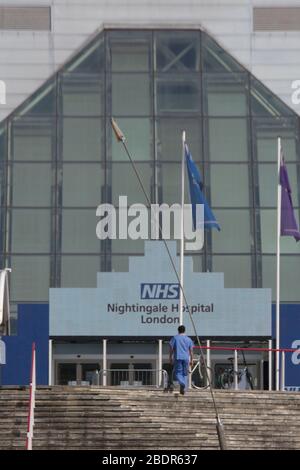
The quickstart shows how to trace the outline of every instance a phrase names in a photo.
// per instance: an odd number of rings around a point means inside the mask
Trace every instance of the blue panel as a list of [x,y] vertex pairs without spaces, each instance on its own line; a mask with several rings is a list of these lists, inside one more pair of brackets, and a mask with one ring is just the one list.
[[48,304],[18,304],[18,336],[4,337],[2,338],[6,344],[6,365],[2,367],[2,385],[28,385],[30,380],[32,342],[36,342],[37,385],[48,385],[48,351],[49,329],[49,308]]
[[[300,348],[300,304],[280,304],[280,348]],[[285,384],[287,389],[291,390],[294,388],[300,391],[300,352],[298,353],[286,353],[286,377]],[[273,336],[275,339],[276,311],[276,306],[272,305],[272,326]]]

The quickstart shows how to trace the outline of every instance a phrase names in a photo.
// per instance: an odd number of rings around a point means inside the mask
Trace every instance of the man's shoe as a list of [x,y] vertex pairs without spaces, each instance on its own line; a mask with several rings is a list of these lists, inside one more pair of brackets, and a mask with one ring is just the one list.
[[184,395],[185,391],[185,387],[182,385],[180,385],[180,394],[183,395]]

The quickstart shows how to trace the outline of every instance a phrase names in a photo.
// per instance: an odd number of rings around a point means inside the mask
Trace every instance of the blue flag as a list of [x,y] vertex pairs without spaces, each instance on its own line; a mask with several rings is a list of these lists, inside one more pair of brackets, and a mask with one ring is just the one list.
[[202,184],[200,174],[193,160],[190,152],[187,145],[185,143],[185,154],[189,181],[190,195],[190,199],[192,206],[192,213],[194,230],[202,227],[196,227],[196,204],[203,204],[204,208],[204,228],[216,228],[220,231],[220,227],[216,220],[214,215],[205,198],[202,192],[203,185]]

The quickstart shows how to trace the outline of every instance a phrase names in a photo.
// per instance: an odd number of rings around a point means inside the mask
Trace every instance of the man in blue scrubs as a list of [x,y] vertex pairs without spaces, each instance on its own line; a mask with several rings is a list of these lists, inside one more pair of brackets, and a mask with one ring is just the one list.
[[180,385],[180,394],[184,395],[186,389],[188,385],[189,364],[193,365],[192,364],[193,360],[193,341],[185,333],[185,326],[182,325],[178,327],[178,334],[173,337],[170,341],[170,363],[173,364],[176,379]]

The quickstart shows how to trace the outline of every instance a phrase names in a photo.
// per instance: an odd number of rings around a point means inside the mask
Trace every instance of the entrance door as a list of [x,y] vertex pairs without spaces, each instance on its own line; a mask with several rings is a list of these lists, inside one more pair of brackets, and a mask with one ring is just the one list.
[[110,372],[108,376],[108,384],[115,386],[135,386],[156,385],[156,376],[155,371],[152,370],[152,364],[150,363],[130,362],[126,363],[123,362],[119,363],[110,363],[109,368]]
[[96,375],[96,371],[99,370],[99,364],[97,363],[84,363],[80,364],[80,380],[90,385],[95,384]]
[[100,369],[99,363],[88,363],[70,362],[68,363],[57,363],[57,378],[56,383],[59,385],[91,385],[95,383],[96,371]]
[[58,363],[57,368],[57,381],[58,385],[73,385],[78,382],[77,381],[77,364],[75,363]]

